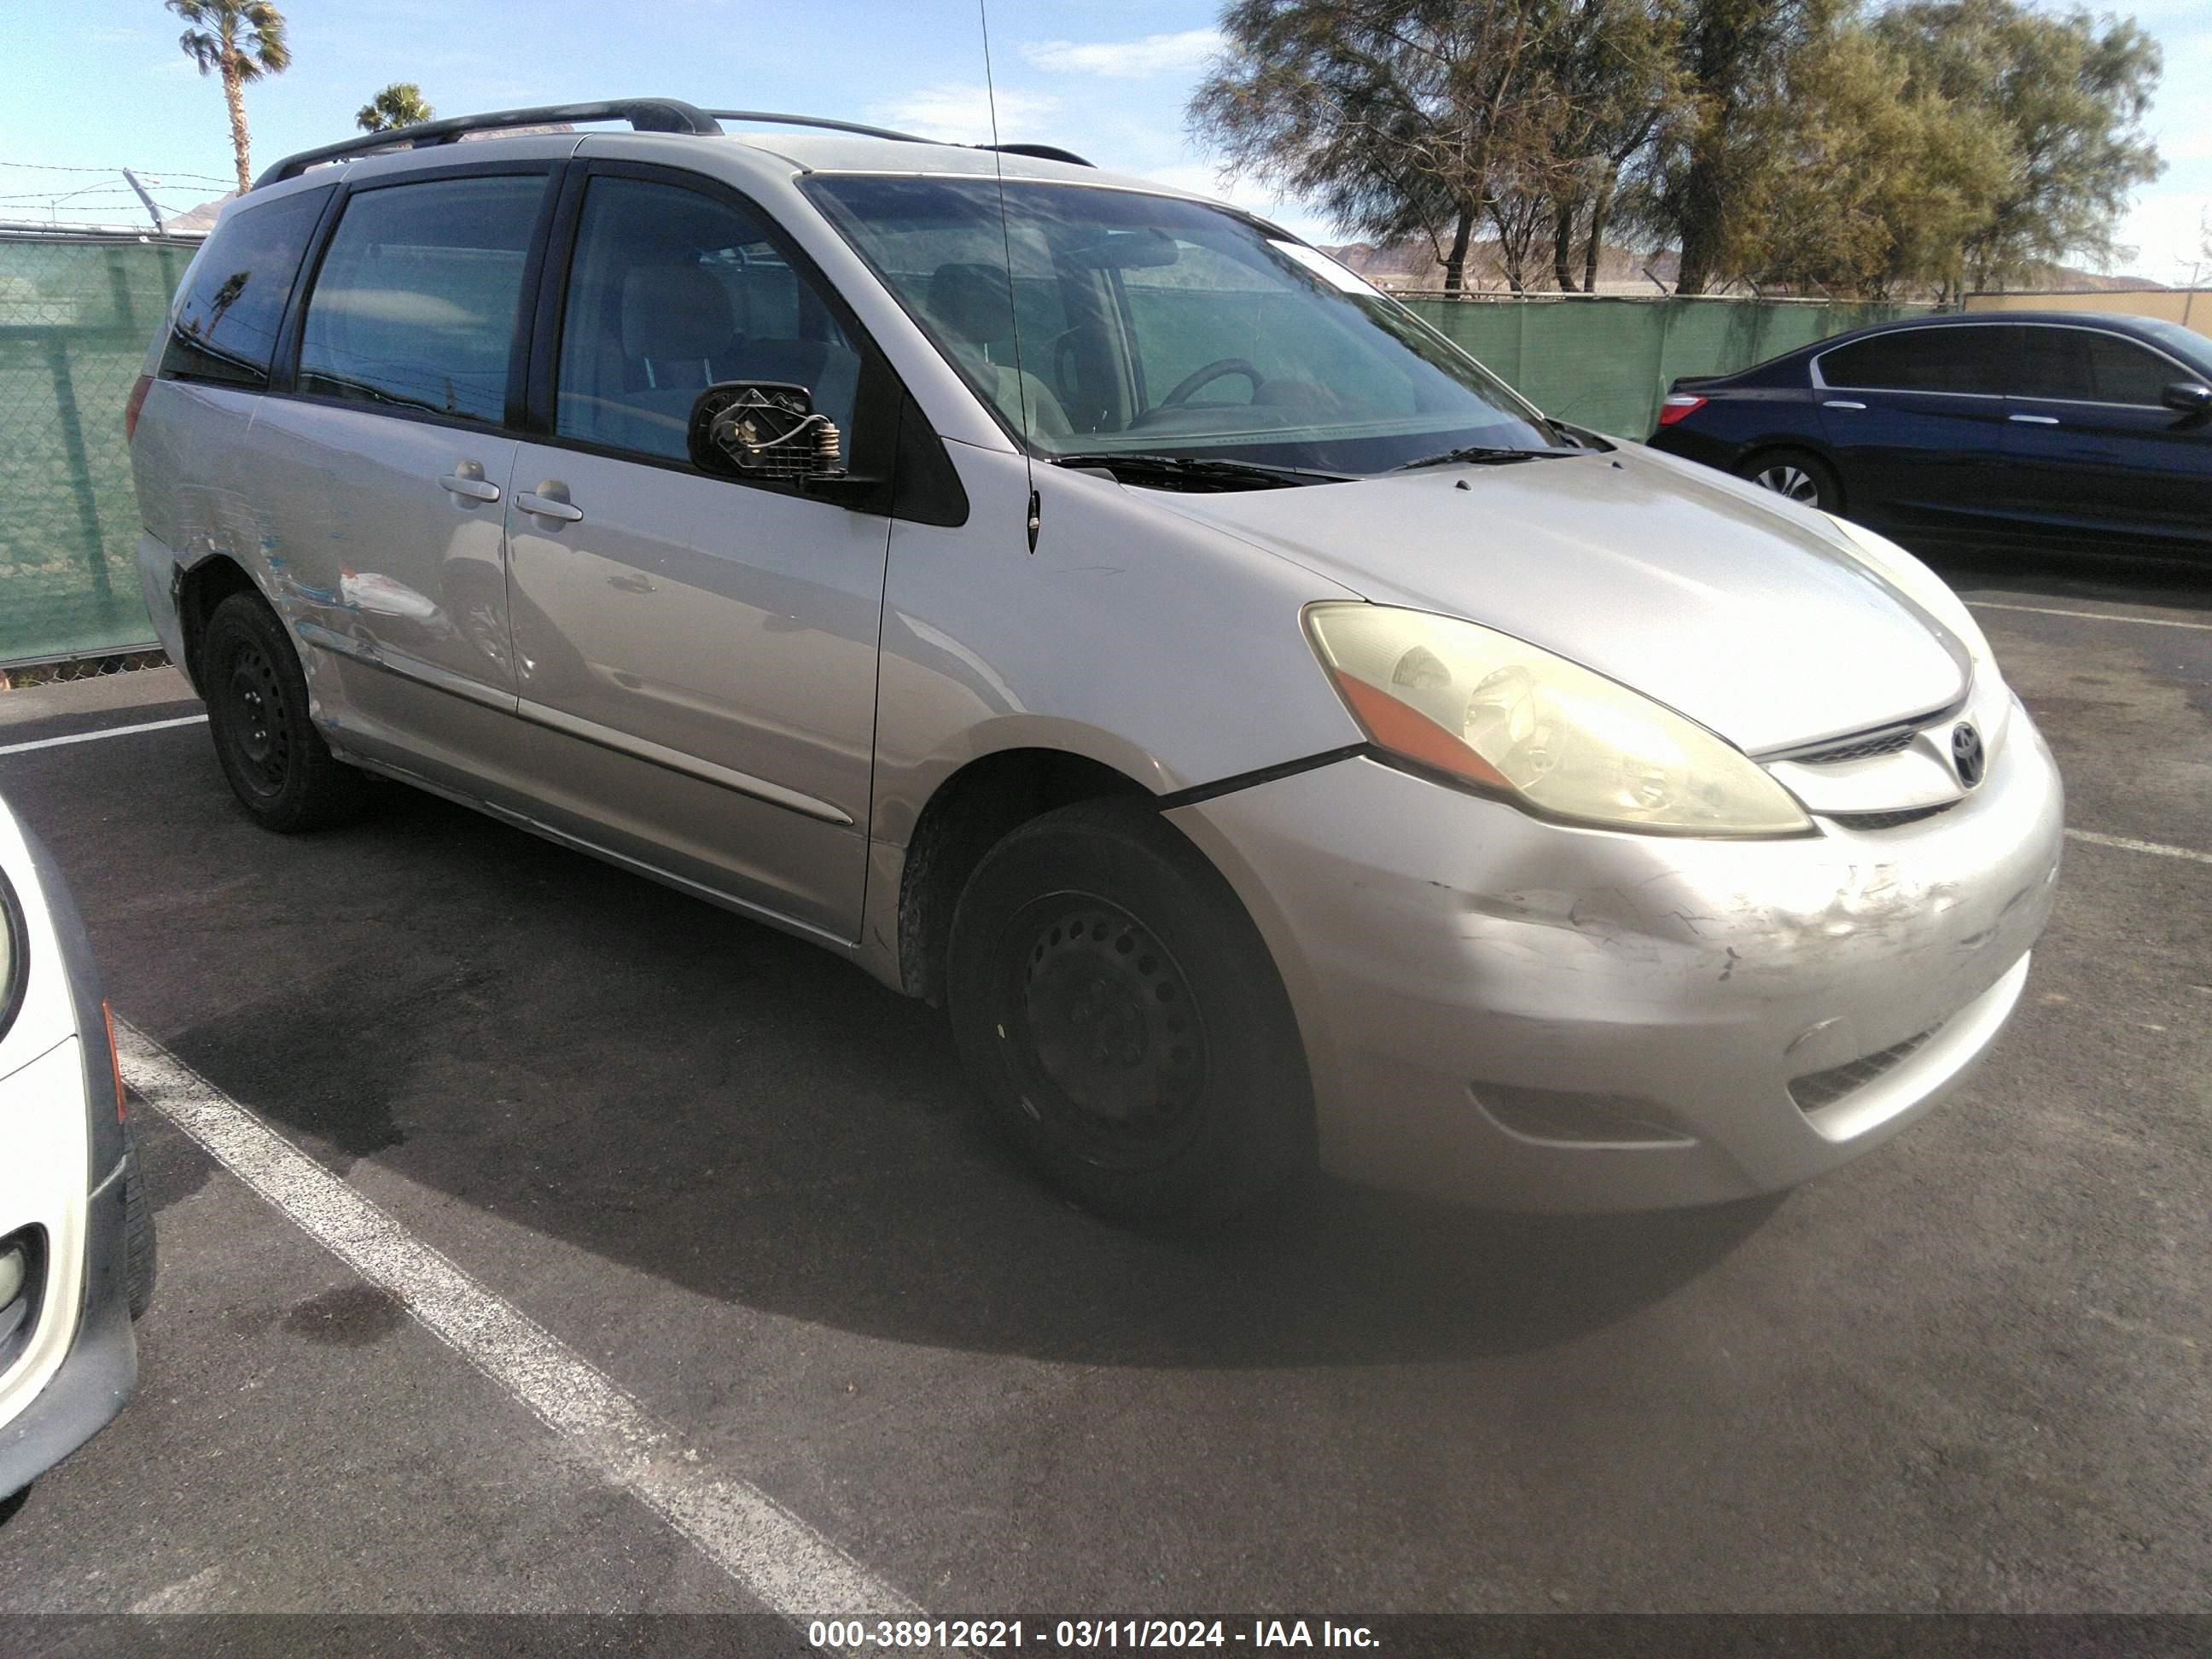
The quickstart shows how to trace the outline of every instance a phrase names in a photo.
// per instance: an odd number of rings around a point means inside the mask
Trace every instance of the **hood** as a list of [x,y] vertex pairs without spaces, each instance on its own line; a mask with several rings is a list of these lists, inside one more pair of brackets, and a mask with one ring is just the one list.
[[1971,661],[1964,645],[1850,553],[1820,518],[1731,478],[1628,447],[1500,465],[1441,466],[1335,485],[1161,497],[1176,510],[1291,559],[1372,600],[1461,617],[1510,634],[1623,683],[1693,719],[1754,755],[1870,728],[1951,706],[1968,690]]

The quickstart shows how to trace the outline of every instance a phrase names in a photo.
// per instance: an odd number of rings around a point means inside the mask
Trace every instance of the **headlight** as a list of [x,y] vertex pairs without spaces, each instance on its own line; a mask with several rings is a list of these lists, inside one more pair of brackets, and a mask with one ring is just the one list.
[[1979,676],[1980,672],[1996,672],[1995,661],[1986,640],[1965,604],[1932,569],[1898,544],[1847,520],[1826,514],[1830,522],[1844,535],[1860,562],[1870,568],[1958,638],[1967,651]]
[[1771,836],[1808,833],[1814,826],[1791,795],[1763,769],[1711,732],[1615,682],[1516,639],[1465,621],[1411,610],[1351,602],[1311,605],[1304,614],[1312,641],[1356,720],[1376,745],[1391,755],[1549,816],[1611,828],[1679,835]]

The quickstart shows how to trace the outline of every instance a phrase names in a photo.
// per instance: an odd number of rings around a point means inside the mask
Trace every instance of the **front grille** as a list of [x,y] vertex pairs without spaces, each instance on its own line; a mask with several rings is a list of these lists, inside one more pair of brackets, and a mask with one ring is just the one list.
[[1856,830],[1881,830],[1914,823],[1948,811],[1958,803],[1947,802],[1914,808],[1884,811],[1855,812],[1832,812],[1822,815],[1838,826]]
[[1808,764],[1831,764],[1878,757],[1899,752],[1909,746],[1916,734],[1915,729],[1908,726],[1849,739],[1833,746],[1790,757],[1796,763]]
[[1940,1028],[1932,1028],[1890,1048],[1835,1067],[1802,1075],[1787,1085],[1796,1105],[1808,1115],[1834,1103],[1884,1076],[1927,1042]]

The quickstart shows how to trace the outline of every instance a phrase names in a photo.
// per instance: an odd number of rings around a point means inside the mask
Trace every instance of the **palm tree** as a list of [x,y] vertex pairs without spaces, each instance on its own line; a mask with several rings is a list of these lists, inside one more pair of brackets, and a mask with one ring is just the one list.
[[357,112],[356,124],[363,132],[374,133],[433,119],[434,112],[422,96],[419,85],[410,82],[393,82],[380,90]]
[[180,47],[204,74],[220,74],[228,112],[240,191],[251,188],[250,142],[243,98],[244,85],[285,70],[291,63],[283,15],[266,0],[166,0],[167,8],[191,26],[180,35]]

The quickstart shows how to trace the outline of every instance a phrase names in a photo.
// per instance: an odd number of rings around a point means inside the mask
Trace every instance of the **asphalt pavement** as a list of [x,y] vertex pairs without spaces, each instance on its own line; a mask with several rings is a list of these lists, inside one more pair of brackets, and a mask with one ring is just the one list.
[[[392,787],[368,822],[310,838],[267,836],[234,809],[199,723],[6,752],[16,744],[192,717],[189,689],[167,671],[0,696],[0,790],[58,854],[86,916],[115,1010],[243,1135],[266,1126],[305,1156],[252,1185],[152,1106],[140,1109],[163,1252],[137,1402],[0,1525],[0,1611],[720,1612],[785,1605],[830,1563],[931,1613],[1960,1610],[2212,1612],[2212,587],[2096,568],[1951,566],[2067,778],[2070,841],[2057,910],[2014,1026],[1960,1098],[1875,1154],[1787,1198],[1682,1215],[1518,1221],[1335,1188],[1255,1231],[1179,1242],[1123,1233],[1058,1204],[969,1128],[942,1020],[810,947],[426,796]],[[357,1215],[390,1222],[365,1256]]]

